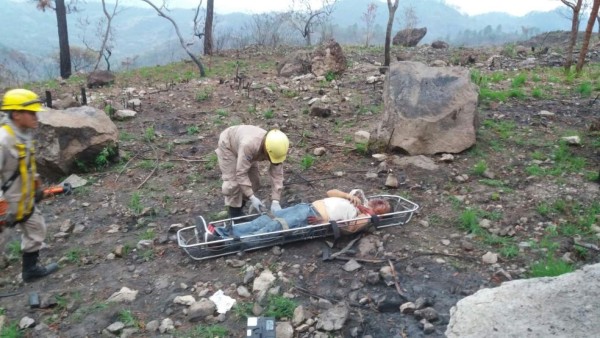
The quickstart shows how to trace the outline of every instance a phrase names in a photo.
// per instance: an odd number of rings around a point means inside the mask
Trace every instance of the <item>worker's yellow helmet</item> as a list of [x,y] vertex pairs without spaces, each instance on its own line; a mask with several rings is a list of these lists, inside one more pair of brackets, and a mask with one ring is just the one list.
[[277,129],[273,129],[266,134],[265,141],[265,148],[268,154],[271,163],[276,164],[282,163],[286,158],[289,147],[289,142],[288,138],[284,133]]
[[23,89],[14,89],[8,91],[5,93],[0,106],[0,110],[5,111],[28,111],[37,112],[46,110],[42,107],[42,102],[37,94],[29,90]]

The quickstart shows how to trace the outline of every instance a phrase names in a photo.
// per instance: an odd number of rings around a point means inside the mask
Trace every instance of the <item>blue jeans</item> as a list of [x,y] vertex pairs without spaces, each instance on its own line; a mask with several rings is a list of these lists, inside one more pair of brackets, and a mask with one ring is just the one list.
[[[261,234],[282,230],[283,228],[280,222],[266,215],[262,215],[252,221],[233,226],[232,228],[233,236],[241,236]],[[311,204],[306,203],[302,203],[297,205],[279,210],[274,213],[274,217],[284,219],[290,229],[308,225],[307,217],[312,216],[319,216],[319,213],[313,208]],[[221,237],[230,237],[229,232],[224,228],[220,227],[215,230]]]

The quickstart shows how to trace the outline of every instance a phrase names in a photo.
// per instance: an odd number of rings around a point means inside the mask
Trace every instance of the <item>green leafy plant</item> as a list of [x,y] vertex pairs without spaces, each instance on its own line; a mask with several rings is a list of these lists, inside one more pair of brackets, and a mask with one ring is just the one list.
[[144,136],[144,141],[148,142],[149,143],[153,141],[156,137],[155,130],[154,126],[150,126],[145,129]]
[[477,162],[473,168],[473,173],[477,175],[481,176],[486,172],[487,168],[487,164],[485,160],[481,160]]
[[252,309],[253,307],[253,303],[251,302],[236,302],[236,303],[233,308],[233,311],[236,317],[240,320],[245,320],[253,315]]
[[476,211],[472,209],[466,209],[459,215],[459,227],[471,233],[478,233],[482,230],[479,225],[479,219]]
[[325,75],[325,80],[328,82],[330,82],[336,79],[336,75],[335,72],[331,71],[328,71]]
[[108,166],[110,157],[114,155],[115,151],[113,147],[107,146],[109,147],[104,147],[101,151],[96,157],[95,159],[95,163],[97,168],[103,168],[107,166]]
[[217,153],[211,153],[208,157],[207,161],[204,164],[204,168],[207,170],[213,170],[218,164],[218,158],[216,154]]
[[65,256],[68,262],[75,264],[79,262],[83,253],[83,251],[79,248],[71,248],[66,252]]
[[274,295],[269,297],[268,304],[265,311],[265,316],[269,317],[273,317],[278,319],[283,318],[292,318],[296,304],[293,300],[278,295]]
[[123,310],[119,311],[118,315],[119,321],[121,321],[127,327],[135,326],[139,326],[138,321],[130,310],[126,309],[128,310]]
[[363,155],[369,154],[368,153],[368,144],[366,143],[358,142],[354,144],[357,152]]
[[266,110],[263,114],[264,118],[268,119],[272,119],[274,116],[274,111],[271,109]]
[[0,337],[5,338],[18,338],[23,337],[23,335],[19,328],[18,323],[14,322],[9,323],[11,324],[5,325],[0,329]]
[[516,257],[519,255],[519,249],[516,245],[512,244],[511,244],[501,247],[499,251],[499,252],[502,257],[504,257],[508,259]]
[[148,229],[140,235],[140,240],[153,240],[156,236],[155,231],[152,229]]
[[303,170],[306,170],[313,166],[315,159],[312,155],[308,154],[307,154],[302,157],[300,165]]
[[525,83],[527,79],[527,75],[522,73],[520,74],[518,74],[511,82],[511,87],[513,88],[517,88],[522,87]]
[[583,97],[590,97],[592,93],[593,89],[593,87],[591,83],[589,82],[585,82],[580,84],[579,84],[576,89],[577,92]]
[[21,245],[20,241],[18,240],[12,240],[14,241],[10,241],[7,245],[8,252],[8,256],[9,260],[16,260],[20,258],[22,254]]
[[134,135],[125,131],[121,131],[119,134],[119,140],[122,141],[130,141],[135,139]]
[[199,132],[199,127],[197,125],[187,126],[187,134],[190,135],[198,134]]
[[128,206],[135,214],[140,214],[144,207],[141,203],[141,197],[139,192],[134,192],[131,196]]

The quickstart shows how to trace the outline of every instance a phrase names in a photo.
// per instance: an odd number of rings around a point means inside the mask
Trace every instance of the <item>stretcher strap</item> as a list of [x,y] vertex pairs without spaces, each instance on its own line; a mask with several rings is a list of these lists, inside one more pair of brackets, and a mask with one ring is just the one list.
[[340,230],[338,225],[337,222],[332,220],[332,221],[329,222],[332,228],[334,236],[334,240],[337,240],[340,236]]
[[377,215],[371,215],[371,222],[376,229],[378,229],[380,226],[380,217]]
[[273,218],[273,219],[281,224],[283,230],[288,230],[289,228],[289,226],[286,220],[282,218]]

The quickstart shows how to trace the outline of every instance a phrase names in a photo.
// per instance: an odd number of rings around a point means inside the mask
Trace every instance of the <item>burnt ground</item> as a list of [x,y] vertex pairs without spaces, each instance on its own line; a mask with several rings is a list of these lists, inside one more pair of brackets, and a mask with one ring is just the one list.
[[[582,78],[574,79],[553,68],[487,70],[485,60],[503,50],[453,49],[442,51],[422,47],[409,51],[412,59],[430,62],[439,59],[458,64],[467,52],[484,64],[468,64],[481,78],[495,78],[485,86],[499,92],[516,88],[524,94],[500,98],[483,96],[479,105],[480,123],[476,146],[442,163],[441,154],[430,157],[440,166],[436,171],[389,165],[402,180],[399,189],[385,188],[386,173],[380,173],[377,179],[366,179],[366,174],[377,169],[377,161],[352,141],[355,130],[372,130],[383,112],[382,83],[366,84],[366,78],[380,74],[376,62],[382,59],[380,49],[346,48],[350,69],[334,81],[285,79],[276,77],[275,65],[288,51],[266,52],[256,48],[206,59],[209,77],[197,80],[194,67],[187,62],[163,67],[153,67],[119,74],[114,86],[91,91],[92,105],[104,110],[107,101],[117,106],[139,95],[143,108],[133,120],[115,121],[120,131],[120,161],[106,166],[101,158],[93,164],[82,165],[80,175],[90,182],[70,196],[60,196],[43,202],[41,208],[49,225],[48,248],[42,251],[43,261],[61,261],[61,270],[47,279],[25,285],[20,280],[20,260],[14,247],[20,237],[15,231],[4,233],[6,257],[1,271],[0,293],[20,293],[0,300],[8,326],[29,315],[40,326],[22,331],[25,337],[95,337],[130,310],[137,330],[132,336],[161,336],[158,332],[149,332],[145,325],[154,320],[173,319],[176,330],[163,336],[210,337],[205,329],[221,326],[228,330],[227,337],[244,337],[245,321],[240,310],[200,322],[189,322],[182,305],[173,304],[174,297],[223,290],[246,306],[255,300],[241,298],[234,289],[243,283],[244,268],[234,267],[228,259],[244,260],[247,266],[269,269],[279,277],[274,284],[315,316],[320,312],[318,298],[349,303],[351,314],[343,329],[329,336],[415,337],[424,336],[414,316],[399,314],[396,303],[403,303],[394,285],[368,282],[368,273],[393,264],[408,301],[425,296],[440,315],[431,336],[443,336],[452,304],[483,287],[493,287],[508,279],[529,278],[536,263],[568,260],[573,268],[599,261],[597,252],[573,244],[573,240],[598,246],[599,239],[592,225],[598,225],[598,184],[593,182],[599,167],[600,138],[591,126],[597,118],[598,70],[594,63]],[[275,249],[263,249],[205,261],[195,261],[179,248],[169,227],[173,224],[193,225],[198,214],[212,221],[222,216],[223,204],[220,194],[220,175],[213,153],[219,133],[227,126],[240,123],[282,128],[293,144],[285,168],[286,176],[283,206],[322,197],[328,189],[362,188],[368,194],[392,194],[404,196],[421,206],[407,225],[370,232],[379,243],[378,254],[365,258],[359,271],[347,272],[342,268],[346,260],[322,261],[325,239],[298,242]],[[64,93],[78,93],[84,77],[75,76],[62,86],[52,82],[34,85],[34,90],[52,89],[57,97]],[[332,116],[325,118],[309,115],[308,100],[325,95],[331,99]],[[132,303],[107,303],[107,297],[125,287],[140,291]],[[42,297],[57,304],[47,309],[29,309],[28,293],[39,292]],[[67,219],[77,227],[66,239],[53,237]],[[580,135],[582,146],[565,146],[559,142],[561,136]],[[245,84],[252,83],[249,89],[239,88],[234,79],[237,63]],[[487,252],[500,254],[497,264],[486,264],[480,259]],[[507,64],[517,65],[528,56],[508,55]],[[308,156],[320,145],[328,150],[322,157]],[[152,248],[135,248],[140,240],[153,239]],[[514,88],[513,82],[521,73],[526,75],[525,83]],[[257,195],[269,197],[268,179]],[[337,242],[333,252],[342,249],[352,238]],[[481,219],[491,220],[490,231],[478,225]],[[122,257],[111,256],[118,246],[124,247]],[[579,89],[585,81],[591,83],[591,92]],[[107,232],[116,224],[117,233]],[[134,95],[125,94],[131,86]]]

